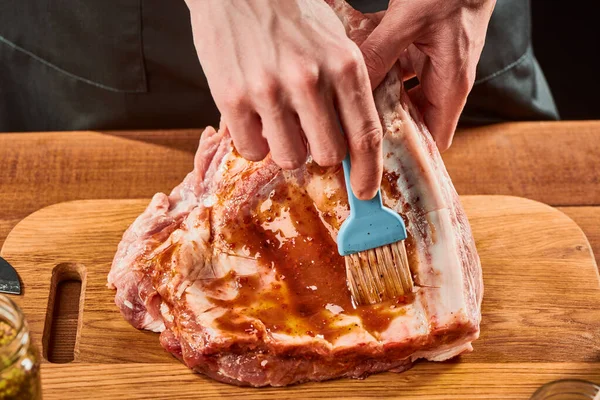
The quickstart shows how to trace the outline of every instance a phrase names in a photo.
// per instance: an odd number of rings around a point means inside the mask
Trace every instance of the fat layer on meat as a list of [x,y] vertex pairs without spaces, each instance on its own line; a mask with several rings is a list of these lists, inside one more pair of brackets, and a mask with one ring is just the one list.
[[[337,253],[336,234],[349,211],[341,167],[321,168],[310,160],[296,171],[283,171],[268,158],[260,162],[247,162],[235,150],[226,125],[217,130],[210,127],[203,132],[192,171],[168,196],[159,192],[124,234],[108,277],[108,286],[116,290],[115,301],[125,319],[137,328],[159,332],[162,346],[192,369],[224,382],[241,385],[274,386],[344,377],[360,378],[381,371],[403,371],[419,358],[440,362],[472,349],[471,342],[478,338],[483,290],[480,263],[467,219],[431,135],[402,87],[400,65],[395,66],[375,92],[375,100],[384,130],[384,177],[382,183],[383,202],[404,216],[409,236],[406,245],[417,290],[414,294],[374,306],[355,307],[346,286],[344,260]],[[374,27],[372,22],[341,0],[328,0],[352,39],[359,44]]]

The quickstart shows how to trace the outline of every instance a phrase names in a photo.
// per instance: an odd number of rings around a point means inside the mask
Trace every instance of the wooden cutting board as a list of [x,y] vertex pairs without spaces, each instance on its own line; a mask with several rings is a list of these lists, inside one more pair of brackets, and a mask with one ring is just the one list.
[[586,237],[574,222],[556,209],[531,200],[504,196],[465,196],[462,201],[471,222],[483,268],[485,287],[481,336],[474,344],[475,352],[446,363],[421,362],[403,374],[386,373],[372,376],[365,380],[339,380],[280,388],[255,389],[232,387],[192,373],[160,347],[157,334],[138,331],[123,320],[113,302],[114,292],[106,288],[106,278],[117,245],[123,232],[147,204],[149,200],[97,200],[62,203],[45,208],[29,216],[17,225],[6,240],[0,254],[16,267],[24,284],[24,294],[14,297],[22,307],[30,324],[34,339],[48,355],[53,310],[61,308],[54,304],[51,288],[58,280],[81,276],[82,284],[74,362],[58,364],[44,361],[42,372],[45,399],[96,398],[144,399],[153,398],[179,399],[232,398],[258,399],[389,398],[417,399],[527,399],[542,384],[558,378],[582,378],[600,382],[600,287],[597,268]]

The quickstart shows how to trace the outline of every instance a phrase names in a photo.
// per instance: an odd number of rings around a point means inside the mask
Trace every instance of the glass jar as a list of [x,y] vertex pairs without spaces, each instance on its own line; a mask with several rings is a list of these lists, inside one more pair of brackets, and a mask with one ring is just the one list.
[[13,301],[4,295],[0,295],[0,400],[18,399],[37,400],[42,398],[40,374],[40,365],[37,351],[31,341],[28,326],[20,309]]
[[564,379],[547,383],[536,391],[530,399],[531,400],[600,400],[600,387],[594,383],[583,380],[571,379]]

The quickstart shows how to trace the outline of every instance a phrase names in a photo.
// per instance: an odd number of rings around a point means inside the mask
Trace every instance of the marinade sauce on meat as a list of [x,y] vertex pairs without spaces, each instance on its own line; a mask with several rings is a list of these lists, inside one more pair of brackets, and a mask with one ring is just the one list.
[[[258,202],[249,213],[239,217],[236,224],[226,234],[225,240],[231,245],[231,250],[238,250],[241,246],[262,264],[276,271],[277,283],[264,289],[259,276],[238,276],[231,274],[209,283],[207,288],[213,290],[234,280],[239,292],[234,300],[210,300],[229,310],[217,320],[220,329],[236,333],[251,332],[255,327],[240,315],[259,319],[268,331],[296,335],[307,334],[311,336],[321,335],[328,341],[334,340],[360,325],[377,338],[379,332],[385,331],[394,317],[405,311],[397,305],[412,301],[412,297],[402,297],[391,302],[370,306],[356,307],[347,288],[344,258],[338,254],[336,244],[321,219],[313,201],[302,188],[289,185],[280,188],[272,193],[265,208],[264,202]],[[275,230],[266,229],[270,223],[280,217],[282,213],[288,213],[297,234],[288,237]],[[342,323],[336,315],[340,313],[359,317],[359,322],[348,324],[347,320]]]
[[[342,170],[334,168],[322,169],[310,162],[295,171],[282,170],[269,158],[259,162],[248,162],[237,154],[226,124],[204,130],[194,161],[194,170],[168,195],[159,192],[123,235],[108,276],[108,287],[116,290],[115,302],[124,318],[137,328],[161,332],[161,345],[192,369],[224,383],[255,386],[280,386],[345,377],[358,378],[385,371],[402,372],[416,360],[444,361],[473,350],[472,342],[479,339],[483,285],[480,261],[470,225],[442,159],[422,117],[403,88],[401,65],[395,65],[373,94],[384,132],[382,195],[385,203],[404,217],[409,234],[406,243],[413,278],[418,287],[414,297],[359,309],[353,305],[347,288],[344,261],[337,253],[335,237],[348,210]],[[344,25],[349,38],[359,46],[377,25],[342,0],[326,0]]]

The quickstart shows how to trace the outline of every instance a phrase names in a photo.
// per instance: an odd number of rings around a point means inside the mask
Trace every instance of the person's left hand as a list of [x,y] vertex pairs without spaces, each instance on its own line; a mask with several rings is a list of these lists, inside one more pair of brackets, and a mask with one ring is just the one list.
[[484,45],[487,28],[496,0],[391,0],[387,11],[369,15],[378,25],[361,46],[361,50],[368,69],[372,87],[377,87],[395,63],[400,59],[405,71],[404,80],[416,75],[420,84],[409,92],[410,97],[421,112],[427,126],[441,152],[450,147],[457,123],[475,79],[476,68]]

